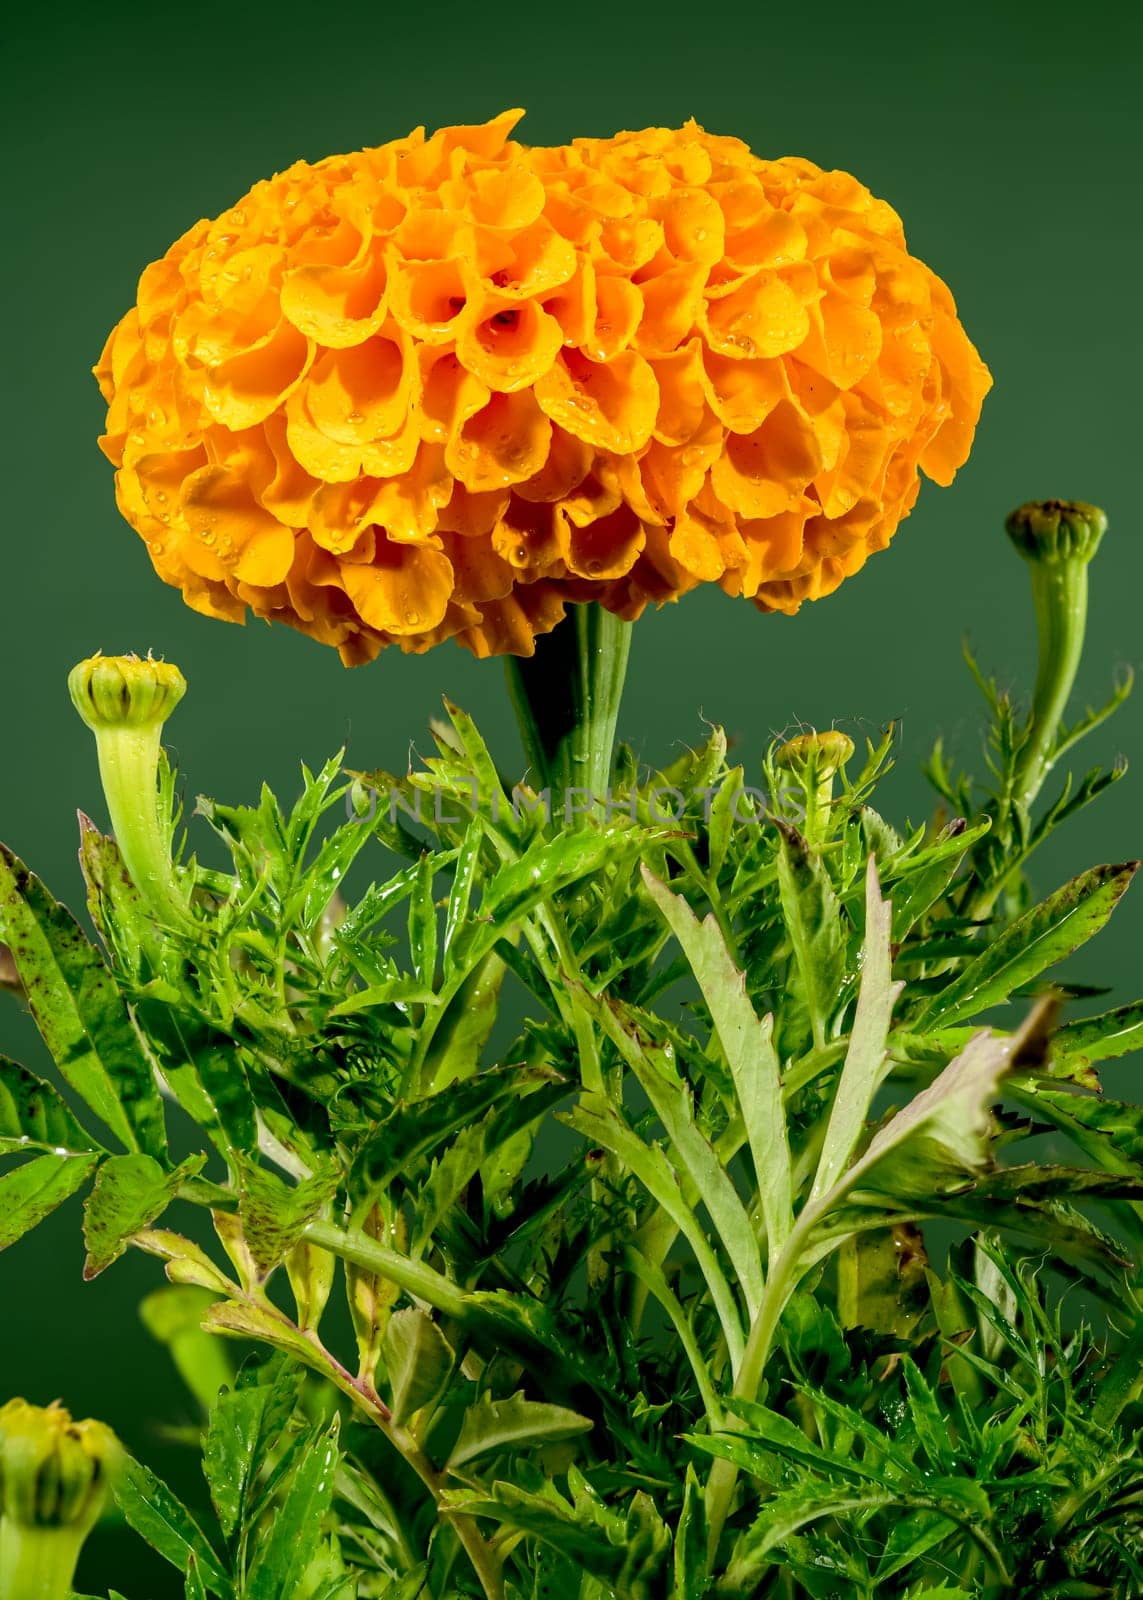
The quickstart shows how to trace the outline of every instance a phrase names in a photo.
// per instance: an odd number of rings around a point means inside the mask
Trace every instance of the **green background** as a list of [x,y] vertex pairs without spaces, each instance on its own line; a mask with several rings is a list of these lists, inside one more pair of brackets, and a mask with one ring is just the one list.
[[[701,736],[703,718],[725,723],[749,761],[769,734],[799,721],[873,734],[891,717],[902,721],[902,762],[889,787],[898,819],[929,805],[916,765],[939,730],[970,758],[979,747],[979,712],[958,652],[965,633],[1005,683],[1028,685],[1033,643],[1025,575],[1000,530],[1004,512],[1027,497],[1085,497],[1107,506],[1113,527],[1094,572],[1093,627],[1080,692],[1100,698],[1117,667],[1140,660],[1139,404],[1139,8],[1113,4],[925,7],[699,3],[686,11],[611,3],[477,6],[114,4],[78,11],[37,4],[9,25],[3,324],[7,400],[2,641],[4,746],[0,832],[74,906],[81,901],[74,809],[102,810],[91,748],[66,699],[65,672],[83,654],[153,649],[183,666],[191,689],[169,732],[189,791],[250,800],[262,778],[291,793],[300,757],[313,763],[346,742],[353,765],[400,764],[447,692],[473,713],[506,760],[516,759],[500,669],[447,646],[419,660],[395,654],[348,674],[332,653],[284,629],[230,627],[194,616],[157,579],[113,505],[111,471],[95,447],[102,409],[90,372],[108,329],[131,303],[138,272],[201,214],[215,215],[273,169],[401,136],[415,125],[481,120],[512,104],[530,108],[519,136],[535,144],[695,118],[767,155],[798,154],[853,171],[903,214],[911,248],[945,277],[995,379],[972,460],[950,491],[928,486],[893,547],[832,598],[788,620],[706,592],[640,622],[621,728],[651,760]],[[191,1457],[161,1430],[192,1415],[165,1357],[138,1327],[135,1301],[161,1278],[156,1263],[132,1258],[92,1285],[80,1283],[79,1207],[74,1203],[0,1260],[0,1390],[106,1417],[153,1466],[185,1485]],[[1037,869],[1044,889],[1096,859],[1123,859],[1143,847],[1140,776],[1131,774]],[[113,1583],[136,1600],[163,1600],[182,1588],[124,1532],[105,1528],[92,1540],[81,1579],[91,1589]],[[1138,890],[1074,976],[1139,991],[1143,893]],[[1092,757],[1141,750],[1143,695],[1097,741]],[[11,1004],[0,1008],[0,1049],[39,1062],[30,1025]]]

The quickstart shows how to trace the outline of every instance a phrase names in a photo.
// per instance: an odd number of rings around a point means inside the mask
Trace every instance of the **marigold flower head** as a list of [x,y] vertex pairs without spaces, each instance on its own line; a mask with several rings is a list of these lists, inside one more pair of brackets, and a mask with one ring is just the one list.
[[372,150],[294,167],[258,185],[219,219],[200,221],[142,274],[135,306],[112,333],[96,373],[110,408],[103,448],[116,467],[119,507],[147,543],[156,571],[209,616],[282,620],[337,648],[351,665],[393,643],[416,652],[452,636],[479,654],[529,653],[571,602],[594,600],[625,618],[708,582],[782,612],[829,593],[887,543],[916,498],[920,472],[946,485],[966,458],[990,376],[960,325],[948,287],[907,250],[899,216],[852,177],[798,159],[760,160],[742,142],[687,125],[532,149],[509,138],[519,111],[481,125],[415,133]]

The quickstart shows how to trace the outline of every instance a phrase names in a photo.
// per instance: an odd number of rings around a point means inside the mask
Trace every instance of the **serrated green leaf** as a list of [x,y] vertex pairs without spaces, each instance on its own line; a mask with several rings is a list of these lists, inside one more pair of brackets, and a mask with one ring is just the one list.
[[41,1155],[0,1176],[0,1250],[5,1249],[33,1228],[85,1183],[97,1166],[100,1158],[97,1154],[64,1156],[53,1154]]
[[890,1021],[894,1002],[902,986],[891,984],[891,905],[881,898],[875,858],[870,855],[866,873],[866,928],[861,979],[852,1033],[835,1096],[810,1197],[812,1201],[833,1187],[850,1161],[860,1141],[884,1067]]
[[154,1077],[123,1000],[110,973],[69,912],[53,898],[40,881],[7,849],[0,845],[0,936],[8,944],[36,1023],[63,1077],[129,1151],[142,1151],[161,1160],[167,1155],[163,1107]]
[[543,1089],[553,1090],[564,1082],[551,1069],[509,1066],[489,1068],[471,1077],[450,1083],[435,1093],[399,1102],[361,1148],[353,1167],[351,1186],[359,1194],[374,1194],[386,1188],[399,1173],[409,1174],[422,1157],[433,1152],[458,1132],[479,1120],[489,1109],[510,1098],[530,1096]]
[[185,1572],[192,1554],[198,1567],[202,1583],[207,1592],[228,1600],[234,1591],[219,1558],[193,1516],[161,1479],[135,1458],[127,1456],[113,1481],[113,1496],[128,1525],[180,1572]]
[[335,1416],[323,1433],[301,1453],[261,1537],[257,1540],[243,1590],[243,1600],[295,1600],[298,1580],[307,1570],[320,1549],[324,1519],[330,1508],[340,1451],[338,1446],[339,1418]]
[[[876,1133],[864,1155],[849,1169],[837,1187],[848,1194],[863,1188],[883,1189],[894,1195],[930,1196],[942,1177],[979,1173],[989,1161],[990,1110],[997,1097],[999,1085],[1009,1070],[1018,1044],[985,1031],[975,1036],[943,1072]],[[828,1194],[821,1203],[830,1203]]]
[[244,1600],[295,1600],[299,1579],[305,1575],[322,1542],[322,1521],[330,1507],[341,1452],[338,1448],[339,1418],[334,1417],[324,1434],[318,1436],[298,1457],[271,1516],[264,1522],[242,1592]]
[[1052,1058],[1066,1063],[1078,1060],[1093,1063],[1100,1060],[1113,1059],[1143,1049],[1143,1001],[1137,1001],[1095,1017],[1082,1018],[1062,1025],[1057,1031],[1052,1042]]
[[822,1048],[827,1040],[829,1022],[836,1010],[845,975],[845,943],[838,900],[820,857],[791,825],[779,823],[777,870],[782,913],[794,955],[795,982],[806,1007],[815,1047]]
[[182,1183],[201,1169],[206,1158],[202,1156],[192,1157],[169,1173],[148,1155],[137,1154],[109,1157],[101,1166],[84,1209],[84,1236],[88,1252],[83,1271],[85,1280],[93,1279],[122,1255],[132,1235],[148,1227],[170,1204]]
[[103,1147],[84,1130],[56,1090],[22,1066],[4,1057],[0,1057],[0,1155],[27,1149],[39,1149],[59,1154],[99,1153]]
[[1012,994],[1091,939],[1106,923],[1133,878],[1138,862],[1121,865],[1096,867],[1074,879],[1012,923],[920,1010],[913,1022],[917,1028],[951,1024],[977,1016],[985,1009],[1008,1000]]
[[737,1366],[743,1355],[744,1337],[740,1314],[733,1292],[700,1221],[681,1195],[678,1177],[662,1148],[645,1144],[619,1116],[615,1109],[599,1096],[584,1095],[582,1103],[558,1118],[619,1159],[639,1180],[691,1246],[714,1303],[733,1365]]
[[522,1391],[506,1399],[496,1400],[486,1393],[465,1412],[460,1431],[447,1463],[448,1470],[457,1471],[482,1456],[518,1446],[531,1446],[565,1440],[589,1431],[593,1425],[590,1419],[563,1407],[527,1400]]
[[688,959],[711,1014],[714,1027],[733,1080],[750,1147],[765,1222],[771,1259],[779,1251],[792,1223],[792,1181],[778,1057],[772,1043],[772,1019],[759,1019],[747,995],[744,976],[735,966],[713,916],[700,924],[687,904],[644,868],[644,882]]
[[197,1557],[193,1553],[188,1555],[185,1579],[184,1595],[186,1600],[206,1600],[207,1591],[203,1581]]
[[672,1600],[704,1600],[709,1585],[708,1538],[703,1493],[693,1466],[687,1466],[683,1505],[676,1528],[673,1553],[673,1586]]
[[455,1362],[454,1351],[434,1321],[418,1308],[410,1308],[394,1313],[389,1320],[382,1342],[382,1354],[388,1374],[393,1421],[399,1424],[415,1413],[438,1402],[447,1385]]
[[333,1170],[323,1171],[292,1185],[267,1168],[246,1159],[240,1166],[240,1218],[246,1244],[260,1272],[267,1274],[282,1262],[301,1237],[307,1225],[318,1217],[337,1189],[339,1176]]

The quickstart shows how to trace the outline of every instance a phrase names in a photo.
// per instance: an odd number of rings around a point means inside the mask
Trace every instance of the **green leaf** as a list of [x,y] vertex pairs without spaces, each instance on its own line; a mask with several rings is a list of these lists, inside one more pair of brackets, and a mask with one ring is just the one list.
[[187,1559],[184,1595],[186,1600],[206,1600],[207,1592],[201,1573],[199,1563],[196,1556],[192,1552]]
[[[867,1187],[898,1195],[930,1197],[943,1177],[978,1173],[990,1160],[991,1107],[995,1102],[1000,1084],[1018,1051],[1018,1040],[999,1038],[984,1030],[973,1038],[936,1079],[876,1133],[864,1155],[845,1175],[837,1187],[848,1194]],[[821,1203],[831,1203],[828,1194]]]
[[53,1153],[39,1156],[0,1177],[0,1250],[5,1249],[34,1227],[62,1203],[84,1185],[99,1161],[98,1154],[62,1156]]
[[845,946],[840,907],[821,858],[792,826],[779,822],[778,881],[782,911],[794,955],[796,988],[806,1007],[816,1048],[823,1048],[828,1036],[828,1024],[836,1010],[845,975]]
[[0,845],[0,936],[8,943],[35,1020],[61,1074],[127,1149],[165,1159],[166,1141],[162,1104],[149,1061],[142,1049],[126,1005],[105,965],[70,914],[9,850]]
[[433,856],[427,851],[421,859],[409,903],[408,929],[410,950],[415,974],[423,989],[431,994],[434,990],[438,939],[437,913],[433,896],[433,885],[436,868]]
[[686,902],[644,868],[644,883],[686,955],[710,1011],[714,1027],[733,1080],[747,1135],[759,1190],[771,1260],[780,1249],[792,1222],[792,1181],[778,1057],[772,1043],[772,1018],[759,1019],[746,992],[744,975],[735,967],[713,915],[700,924]]
[[4,1057],[0,1057],[0,1155],[36,1147],[59,1154],[98,1153],[103,1148],[81,1126],[56,1090],[22,1066]]
[[564,1407],[528,1400],[521,1391],[506,1399],[496,1400],[486,1393],[465,1412],[460,1431],[447,1463],[447,1470],[456,1471],[482,1456],[516,1446],[545,1444],[568,1439],[589,1431],[593,1425],[590,1419]]
[[878,1510],[895,1504],[894,1494],[870,1491],[848,1492],[842,1487],[824,1486],[798,1486],[767,1499],[761,1513],[736,1547],[733,1558],[719,1586],[730,1595],[753,1594],[765,1569],[770,1565],[769,1553],[808,1524],[822,1519]]
[[714,1303],[734,1367],[742,1360],[744,1341],[741,1319],[733,1291],[703,1228],[695,1213],[682,1196],[677,1175],[662,1148],[644,1143],[601,1096],[584,1094],[581,1104],[559,1117],[595,1145],[601,1146],[619,1159],[634,1174],[690,1244]]
[[852,1033],[830,1115],[810,1199],[814,1200],[833,1187],[847,1166],[860,1141],[885,1064],[888,1033],[893,1005],[902,985],[892,985],[890,944],[892,909],[888,902],[881,899],[875,857],[869,856],[866,875],[866,929],[860,985]]
[[243,1590],[243,1600],[295,1600],[299,1577],[305,1573],[319,1551],[325,1518],[332,1500],[336,1469],[341,1456],[338,1445],[339,1418],[334,1416],[327,1430],[303,1451],[263,1535],[255,1542],[254,1553]]
[[1018,1093],[1020,1103],[1068,1134],[1079,1147],[1105,1170],[1120,1173],[1143,1172],[1143,1106],[1038,1086]]
[[908,1341],[929,1306],[930,1295],[926,1276],[927,1258],[921,1230],[907,1220],[898,1220],[890,1227],[870,1229],[843,1241],[838,1252],[838,1313],[847,1327],[863,1327]]
[[83,1274],[85,1280],[93,1279],[122,1255],[132,1235],[148,1227],[170,1204],[184,1180],[198,1172],[204,1164],[204,1156],[191,1157],[172,1172],[165,1172],[155,1160],[144,1153],[110,1157],[101,1165],[91,1194],[85,1204],[84,1231],[87,1253]]
[[388,1372],[393,1420],[398,1425],[415,1413],[436,1403],[444,1393],[455,1363],[454,1351],[434,1321],[420,1309],[410,1308],[395,1312],[390,1319],[382,1341],[382,1355]]
[[913,1022],[919,1030],[939,1023],[944,1026],[975,1017],[985,1008],[1005,1002],[1013,993],[1092,938],[1104,926],[1135,875],[1138,862],[1097,867],[1082,874],[1017,919],[920,1010]]
[[672,1600],[703,1600],[708,1588],[709,1568],[707,1553],[708,1538],[703,1493],[693,1466],[687,1466],[683,1505],[676,1528],[673,1556],[673,1586]]
[[224,1386],[232,1382],[232,1369],[226,1350],[219,1339],[203,1331],[202,1319],[217,1298],[216,1292],[192,1284],[174,1282],[153,1291],[140,1304],[140,1317],[149,1334],[166,1347],[182,1379],[205,1413],[210,1411]]
[[397,1103],[359,1151],[350,1180],[355,1193],[374,1194],[386,1188],[398,1174],[409,1174],[423,1156],[432,1152],[504,1100],[529,1096],[542,1089],[551,1090],[564,1083],[550,1068],[511,1066],[489,1068],[475,1075],[446,1085],[439,1092]]
[[207,1538],[190,1513],[164,1482],[139,1461],[127,1455],[113,1481],[114,1498],[126,1521],[139,1535],[180,1572],[185,1572],[191,1555],[195,1559],[203,1587],[210,1593],[228,1599],[234,1592],[220,1561]]
[[1098,1016],[1079,1019],[1065,1024],[1058,1029],[1052,1041],[1052,1059],[1066,1064],[1078,1060],[1088,1063],[1119,1057],[1143,1048],[1143,1001],[1137,1001]]
[[283,1362],[269,1382],[259,1382],[222,1391],[211,1410],[210,1421],[203,1447],[203,1466],[223,1535],[230,1539],[240,1521],[267,1450],[274,1445],[293,1412],[298,1397],[299,1371]]
[[246,1159],[240,1166],[240,1215],[244,1238],[259,1271],[266,1275],[279,1265],[298,1242],[309,1223],[319,1216],[337,1188],[338,1176],[331,1170],[318,1173],[292,1186],[272,1171]]

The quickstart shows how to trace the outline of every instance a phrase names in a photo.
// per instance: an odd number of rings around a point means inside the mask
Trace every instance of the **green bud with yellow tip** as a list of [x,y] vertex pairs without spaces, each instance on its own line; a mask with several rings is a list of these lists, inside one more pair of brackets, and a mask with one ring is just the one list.
[[75,707],[96,738],[101,779],[113,829],[128,874],[155,921],[166,928],[186,927],[193,921],[186,896],[171,858],[168,821],[160,816],[158,783],[161,729],[185,693],[186,681],[175,665],[138,656],[106,657],[100,654],[76,664],[69,675],[68,686]]
[[810,731],[790,740],[776,749],[773,754],[774,765],[789,772],[804,792],[806,837],[812,840],[819,840],[825,827],[832,802],[834,779],[855,752],[852,738],[839,730]]
[[114,1434],[104,1424],[90,1419],[77,1423],[58,1403],[42,1409],[16,1398],[0,1408],[0,1600],[69,1600],[81,1547],[105,1507],[110,1481],[121,1452]]
[[1038,631],[1038,664],[1031,716],[1015,773],[1014,800],[1022,808],[1031,806],[1053,764],[1062,721],[1077,673],[1085,636],[1088,599],[1088,565],[1098,549],[1107,528],[1107,515],[1099,508],[1081,501],[1050,500],[1026,503],[1009,514],[1004,527],[1029,566]]

